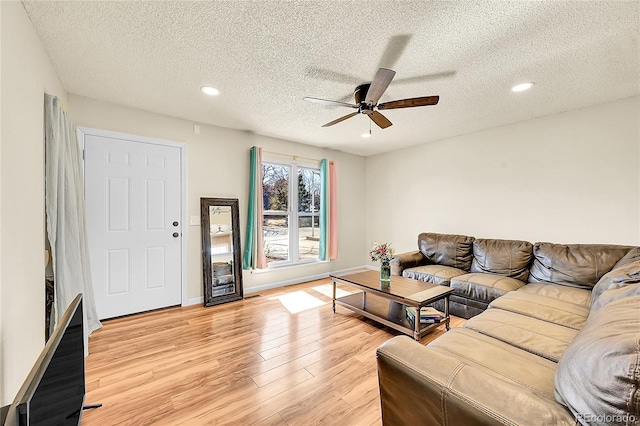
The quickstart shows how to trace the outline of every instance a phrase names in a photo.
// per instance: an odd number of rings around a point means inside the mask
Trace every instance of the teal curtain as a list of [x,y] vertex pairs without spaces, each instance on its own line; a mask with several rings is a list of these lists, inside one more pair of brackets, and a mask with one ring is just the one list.
[[258,164],[258,147],[255,146],[250,149],[250,181],[248,207],[246,239],[243,260],[243,269],[252,269],[252,255],[254,247],[257,243],[254,230],[256,219],[256,180],[259,165]]
[[264,252],[263,231],[263,203],[262,180],[262,148],[254,146],[250,151],[250,180],[247,221],[246,239],[243,260],[243,269],[263,269],[268,267],[266,257]]
[[328,163],[326,159],[322,159],[320,163],[320,175],[321,179],[320,200],[320,209],[319,216],[320,228],[319,251],[319,259],[324,262],[327,258],[327,251],[328,213]]

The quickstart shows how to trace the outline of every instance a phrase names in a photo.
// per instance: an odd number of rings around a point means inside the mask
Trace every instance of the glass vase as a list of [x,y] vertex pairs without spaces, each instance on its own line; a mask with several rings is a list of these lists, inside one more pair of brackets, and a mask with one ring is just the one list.
[[380,269],[380,281],[384,283],[388,283],[391,281],[391,277],[390,264],[389,262],[381,262]]

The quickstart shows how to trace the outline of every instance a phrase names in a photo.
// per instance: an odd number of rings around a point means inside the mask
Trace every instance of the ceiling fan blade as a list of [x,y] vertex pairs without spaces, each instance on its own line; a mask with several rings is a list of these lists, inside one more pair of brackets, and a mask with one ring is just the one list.
[[327,127],[332,126],[345,120],[359,114],[359,112],[354,112],[339,118],[323,125],[320,127]]
[[380,113],[376,111],[367,114],[372,121],[381,128],[383,129],[388,127],[392,125],[392,124],[385,116]]
[[392,70],[384,68],[380,68],[376,74],[368,90],[365,102],[369,104],[376,105],[382,95],[390,84],[396,73]]
[[308,97],[306,97],[302,100],[328,105],[337,106],[341,106],[353,108],[358,108],[358,106],[357,105],[348,103],[330,100],[321,99]]
[[381,110],[395,109],[413,107],[436,105],[439,100],[439,96],[430,96],[426,97],[421,97],[392,101],[383,103],[378,105],[378,109]]

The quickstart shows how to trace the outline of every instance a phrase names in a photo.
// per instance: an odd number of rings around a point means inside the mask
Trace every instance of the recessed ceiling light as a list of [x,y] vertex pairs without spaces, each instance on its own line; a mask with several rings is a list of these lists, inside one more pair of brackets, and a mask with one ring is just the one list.
[[208,86],[204,86],[200,88],[202,92],[208,95],[213,96],[219,95],[220,91],[218,89]]
[[527,90],[531,88],[534,84],[533,82],[526,82],[528,83],[524,83],[513,86],[511,90],[515,92],[519,92]]

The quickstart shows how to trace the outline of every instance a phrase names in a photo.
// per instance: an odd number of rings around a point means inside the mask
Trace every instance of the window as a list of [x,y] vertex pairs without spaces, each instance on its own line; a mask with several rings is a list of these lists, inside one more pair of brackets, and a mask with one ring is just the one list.
[[319,221],[320,199],[320,188],[321,182],[319,169],[291,164],[263,162],[262,166],[263,186],[263,227],[265,254],[269,265],[278,265],[302,263],[318,261],[319,257],[319,242],[320,230]]

